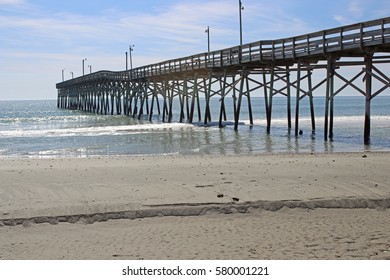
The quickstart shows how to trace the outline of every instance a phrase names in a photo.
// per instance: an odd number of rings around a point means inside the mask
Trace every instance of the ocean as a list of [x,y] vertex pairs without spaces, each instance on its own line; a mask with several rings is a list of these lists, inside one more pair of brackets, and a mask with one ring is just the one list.
[[[219,99],[215,98],[211,100],[211,109],[212,121],[207,127],[201,122],[191,124],[178,122],[179,106],[176,104],[172,123],[163,123],[157,114],[150,123],[147,116],[140,120],[121,115],[100,115],[71,110],[57,109],[55,100],[33,101],[0,101],[0,157],[79,157],[115,155],[120,156],[160,155],[177,154],[240,155],[270,153],[308,153],[384,151],[390,150],[390,96],[377,96],[372,102],[371,145],[364,145],[363,136],[364,114],[364,96],[349,97],[345,96],[335,98],[334,141],[323,141],[324,97],[314,97],[316,121],[316,133],[312,136],[308,100],[303,100],[300,105],[300,117],[299,126],[303,133],[296,138],[294,134],[294,99],[292,99],[292,120],[293,130],[289,133],[287,126],[286,99],[282,97],[275,97],[273,103],[271,134],[266,134],[266,127],[264,100],[260,97],[252,97],[254,125],[250,127],[247,107],[244,98],[241,110],[239,130],[235,132],[233,124],[233,98],[227,98],[228,119],[224,128],[218,128],[219,108]],[[198,117],[195,113],[194,121],[198,121]]]

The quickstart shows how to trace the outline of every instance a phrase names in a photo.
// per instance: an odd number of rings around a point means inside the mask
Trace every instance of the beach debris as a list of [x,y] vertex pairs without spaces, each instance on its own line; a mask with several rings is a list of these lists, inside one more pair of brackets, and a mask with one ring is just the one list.
[[223,198],[225,196],[222,194],[218,194],[217,197],[219,198]]
[[252,254],[256,254],[257,252],[258,251],[254,248],[251,248],[247,251]]
[[209,185],[196,185],[195,188],[202,188],[211,187],[215,187],[215,185],[211,184],[207,184]]
[[232,196],[232,200],[235,202],[238,202],[239,200],[239,198],[233,197]]
[[365,154],[363,154],[362,158],[367,158],[367,155]]

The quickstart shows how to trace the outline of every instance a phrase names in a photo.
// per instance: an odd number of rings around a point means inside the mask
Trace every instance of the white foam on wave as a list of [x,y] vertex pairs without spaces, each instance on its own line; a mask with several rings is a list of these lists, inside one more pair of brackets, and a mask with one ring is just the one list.
[[157,123],[155,124],[142,124],[134,125],[112,126],[90,127],[64,128],[53,129],[31,130],[18,130],[0,131],[0,137],[9,137],[7,138],[16,137],[61,137],[84,136],[92,136],[115,135],[138,134],[150,133],[159,132],[166,130],[179,130],[189,128],[193,128],[193,125],[181,123]]
[[87,120],[91,118],[91,116],[87,115],[75,115],[67,116],[55,115],[53,116],[44,116],[28,117],[24,116],[20,117],[14,117],[0,118],[0,125],[18,124],[27,123],[33,123],[40,124],[38,123],[57,122],[65,123],[72,122],[79,122]]
[[[334,123],[342,125],[343,124],[356,126],[360,126],[364,124],[364,116],[362,115],[360,116],[334,116]],[[386,116],[372,115],[371,118],[371,122],[375,125],[379,127],[390,127],[390,116]],[[283,118],[272,118],[271,123],[277,126],[287,125],[287,117]],[[299,122],[301,125],[310,124],[311,122],[311,117],[299,117]],[[265,126],[267,125],[266,119],[254,119],[253,122],[254,125]],[[316,123],[320,124],[324,122],[324,117],[316,117],[315,120]],[[239,120],[246,125],[250,125],[250,120]],[[291,122],[294,123],[295,121],[295,116],[292,116]]]

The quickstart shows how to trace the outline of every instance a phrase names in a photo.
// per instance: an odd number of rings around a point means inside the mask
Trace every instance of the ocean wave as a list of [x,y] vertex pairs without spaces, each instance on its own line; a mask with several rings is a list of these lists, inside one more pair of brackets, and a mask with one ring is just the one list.
[[0,118],[0,124],[7,124],[5,125],[13,124],[34,123],[58,122],[78,122],[87,120],[91,118],[89,115],[75,115],[67,116],[59,115],[56,115],[52,116],[34,116],[12,117],[4,117]]
[[[364,123],[364,116],[362,115],[360,116],[334,116],[333,120],[335,124],[346,124],[356,126],[362,126]],[[374,115],[371,118],[371,122],[375,125],[379,127],[388,127],[390,124],[390,116]],[[287,117],[282,118],[272,118],[271,123],[273,125],[287,125]],[[300,125],[311,124],[311,117],[300,117],[299,120]],[[253,122],[254,125],[265,126],[267,125],[266,119],[254,119]],[[315,117],[315,122],[319,124],[324,123],[324,117]],[[246,125],[249,125],[250,123],[249,119],[239,120]],[[291,120],[293,125],[295,121],[295,116],[292,116]]]
[[0,131],[0,136],[9,138],[16,137],[61,137],[84,136],[92,136],[115,135],[138,134],[152,133],[159,132],[166,130],[178,130],[195,127],[193,125],[181,123],[158,123],[156,124],[149,124],[127,125],[118,126],[82,127],[63,128],[51,129],[26,129],[10,130]]

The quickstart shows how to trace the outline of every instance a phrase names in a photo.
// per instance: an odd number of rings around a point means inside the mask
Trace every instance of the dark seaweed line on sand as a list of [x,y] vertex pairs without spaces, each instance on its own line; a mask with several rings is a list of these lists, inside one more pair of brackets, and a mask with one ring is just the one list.
[[309,209],[366,209],[386,209],[390,208],[390,198],[378,199],[348,198],[344,199],[328,199],[303,201],[295,200],[271,201],[260,201],[237,203],[227,203],[223,204],[219,203],[212,204],[208,203],[204,204],[198,203],[183,204],[153,205],[145,206],[145,209],[112,212],[85,214],[62,215],[56,216],[43,216],[24,218],[4,219],[0,219],[0,226],[9,226],[39,224],[43,223],[56,224],[63,222],[72,223],[92,224],[92,223],[118,219],[136,219],[157,217],[178,216],[199,216],[209,214],[223,214],[248,213],[255,210],[278,211],[284,207],[294,209],[294,208]]

